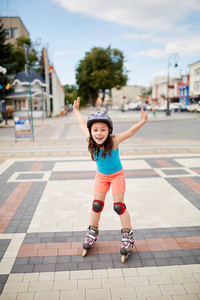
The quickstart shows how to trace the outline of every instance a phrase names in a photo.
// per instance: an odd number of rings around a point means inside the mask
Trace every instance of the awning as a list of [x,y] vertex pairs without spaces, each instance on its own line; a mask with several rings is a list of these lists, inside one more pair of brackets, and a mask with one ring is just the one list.
[[[30,96],[30,92],[28,91],[25,91],[21,92],[13,92],[7,95],[6,98],[7,99],[12,99],[29,98]],[[36,91],[31,91],[31,95],[33,98],[37,98],[36,97],[44,95],[44,96],[49,98],[53,98],[53,95],[49,94],[46,92],[39,91],[35,92]]]

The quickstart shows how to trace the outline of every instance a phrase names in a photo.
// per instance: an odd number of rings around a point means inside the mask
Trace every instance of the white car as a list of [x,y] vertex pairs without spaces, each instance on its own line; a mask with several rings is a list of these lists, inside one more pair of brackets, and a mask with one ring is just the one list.
[[124,111],[128,111],[129,110],[129,106],[126,104],[123,105],[122,103],[121,110]]
[[120,110],[120,106],[119,106],[115,105],[117,106],[112,106],[112,110]]
[[163,105],[158,105],[153,108],[157,111],[166,111],[167,109],[167,107]]
[[191,112],[200,112],[200,106],[197,102],[196,104],[192,104],[188,106],[188,111]]
[[136,110],[138,106],[138,104],[136,103],[129,103],[128,107],[129,105],[129,110]]
[[188,111],[188,106],[187,106],[182,103],[171,103],[170,106],[170,110],[173,112],[179,112]]
[[151,111],[152,110],[152,106],[151,105],[147,105],[146,108],[146,110]]

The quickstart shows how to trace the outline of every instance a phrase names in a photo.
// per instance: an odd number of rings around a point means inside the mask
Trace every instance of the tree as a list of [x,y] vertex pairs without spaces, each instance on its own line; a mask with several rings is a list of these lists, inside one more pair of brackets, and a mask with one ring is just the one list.
[[32,43],[30,39],[23,36],[22,36],[17,39],[17,46],[14,50],[12,54],[12,60],[17,63],[16,64],[15,72],[17,73],[24,70],[25,68],[26,61],[24,49],[24,44],[26,44],[28,45],[30,50],[29,51],[30,67],[36,71],[41,71],[41,67],[38,67],[38,63],[39,59],[38,60],[37,54],[35,50],[32,46]]
[[[68,85],[68,84],[64,86],[65,94],[65,104],[73,104],[74,100],[77,99],[78,95],[78,88],[74,85]],[[82,101],[81,100],[81,105],[82,105],[86,102]]]
[[12,63],[11,57],[13,49],[13,46],[10,44],[6,44],[6,33],[2,23],[2,21],[0,18],[0,65],[6,68],[7,69],[7,73],[10,74],[13,70],[14,66]]
[[120,88],[126,84],[128,78],[127,73],[124,67],[124,55],[120,50],[116,49],[111,49],[110,46],[108,48],[104,48],[96,47],[92,48],[90,52],[86,52],[85,58],[79,62],[76,71],[76,80],[79,87],[79,95],[84,97],[87,102],[92,102],[94,106],[100,88],[103,92],[103,96],[106,89],[110,89],[114,87]]
[[17,47],[13,47],[15,46],[6,42],[6,35],[5,30],[3,26],[2,20],[0,18],[0,65],[5,67],[7,70],[7,74],[11,76],[25,69],[26,60],[25,57],[24,48],[23,46],[25,42],[30,48],[29,59],[30,57],[30,64],[31,68],[39,72],[41,71],[41,67],[39,65],[39,59],[37,54],[35,50],[32,45],[32,43],[30,39],[23,36],[19,37],[17,40]]
[[5,98],[5,94],[7,91],[7,89],[5,89],[6,85],[10,82],[10,77],[13,73],[15,69],[16,65],[16,63],[12,61],[12,57],[13,47],[11,44],[6,44],[6,35],[5,30],[2,23],[2,21],[0,18],[0,66],[3,66],[1,67],[6,68],[7,72],[4,74],[1,73],[0,76],[0,83],[2,87],[0,90],[0,98],[3,99]]

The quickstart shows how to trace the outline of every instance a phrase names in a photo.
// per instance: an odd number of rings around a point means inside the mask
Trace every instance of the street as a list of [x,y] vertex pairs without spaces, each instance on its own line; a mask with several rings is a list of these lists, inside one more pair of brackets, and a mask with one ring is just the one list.
[[[45,152],[50,157],[58,153],[59,156],[65,156],[77,154],[78,155],[87,155],[87,144],[74,116],[73,111],[65,117],[52,119],[38,120],[34,120],[34,139],[33,143],[30,139],[18,139],[15,143],[15,134],[13,125],[13,121],[10,121],[10,128],[5,127],[0,128],[0,158],[19,157],[22,151],[21,157],[31,157],[36,154],[38,157],[41,152],[43,157]],[[141,130],[132,138],[126,141],[120,145],[121,154],[128,155],[145,154],[159,153],[161,148],[165,154],[170,153],[172,148],[173,153],[181,153],[190,151],[199,153],[200,139],[200,133],[199,129],[200,119],[200,114],[176,113],[167,118],[164,113],[159,113],[156,118],[152,117],[151,112],[149,112],[149,120]],[[114,122],[114,133],[112,134],[123,132],[140,120],[140,112],[129,111],[124,113],[111,111],[110,114]],[[91,111],[89,110],[83,110],[83,115],[86,120]]]

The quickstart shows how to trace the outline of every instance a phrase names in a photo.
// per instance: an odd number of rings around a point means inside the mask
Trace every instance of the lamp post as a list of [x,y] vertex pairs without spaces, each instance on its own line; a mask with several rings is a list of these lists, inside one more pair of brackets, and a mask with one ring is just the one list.
[[172,63],[173,62],[174,62],[174,66],[175,68],[179,66],[178,65],[177,61],[178,61],[180,57],[177,53],[174,53],[170,55],[168,59],[168,73],[167,78],[168,76],[167,83],[167,105],[166,116],[170,116],[171,115],[170,110],[170,105],[169,90],[169,82],[170,78],[169,73],[170,67]]
[[2,110],[4,114],[5,122],[6,126],[7,124],[7,119],[6,106],[6,102],[4,98],[5,94],[4,96],[4,83],[3,76],[7,73],[7,69],[1,66],[0,67],[0,74],[2,74],[2,93],[3,97],[2,104]]
[[32,139],[34,142],[34,133],[33,120],[32,105],[31,87],[31,81],[30,66],[29,51],[29,46],[24,43],[24,48],[25,54],[27,65],[27,73],[29,80],[29,87],[30,103],[31,115],[31,119],[32,135]]

